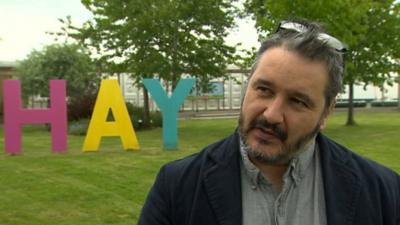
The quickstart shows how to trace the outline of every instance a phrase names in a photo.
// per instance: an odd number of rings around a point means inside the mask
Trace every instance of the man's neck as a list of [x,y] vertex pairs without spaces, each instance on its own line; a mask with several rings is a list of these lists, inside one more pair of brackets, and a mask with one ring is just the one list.
[[264,176],[268,178],[268,179],[272,184],[276,192],[281,192],[283,185],[283,177],[288,167],[288,164],[280,165],[268,165],[264,163],[256,161],[257,160],[250,159],[253,163],[261,172]]

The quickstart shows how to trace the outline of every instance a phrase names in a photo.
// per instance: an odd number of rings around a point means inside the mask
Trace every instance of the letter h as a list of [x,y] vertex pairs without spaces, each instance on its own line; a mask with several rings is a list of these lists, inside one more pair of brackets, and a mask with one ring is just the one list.
[[21,129],[23,124],[43,124],[47,123],[51,124],[52,148],[53,152],[61,152],[66,150],[67,146],[67,124],[65,80],[50,80],[50,108],[46,109],[23,109],[21,102],[21,89],[19,80],[3,80],[4,98],[4,112],[5,152],[12,154],[18,154],[21,150]]

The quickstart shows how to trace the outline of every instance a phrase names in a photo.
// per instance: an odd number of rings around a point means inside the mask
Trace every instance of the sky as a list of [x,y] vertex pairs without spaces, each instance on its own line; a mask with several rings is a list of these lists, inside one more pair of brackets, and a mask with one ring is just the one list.
[[[39,50],[44,46],[55,42],[53,37],[45,32],[59,32],[62,25],[57,18],[64,18],[69,15],[72,17],[72,21],[75,25],[79,25],[92,17],[91,13],[81,4],[80,0],[0,0],[0,61],[10,62],[24,59],[34,49]],[[229,35],[226,39],[227,43],[232,45],[241,42],[244,49],[249,49],[252,47],[258,47],[257,34],[254,26],[254,22],[249,20],[242,20],[238,22],[238,28]]]
[[[34,49],[39,50],[44,46],[55,42],[53,37],[45,32],[59,32],[62,25],[57,18],[66,18],[69,14],[72,18],[73,24],[78,26],[92,17],[91,13],[81,4],[80,0],[0,0],[0,62],[13,62],[25,59],[28,54]],[[238,28],[226,38],[227,43],[233,45],[241,41],[243,49],[251,49],[251,47],[259,47],[257,39],[257,33],[254,27],[254,22],[250,20],[242,20],[238,21]],[[392,89],[388,95],[396,97],[397,90]],[[376,97],[377,95],[373,89],[368,94]],[[362,90],[356,90],[356,92],[365,92]]]

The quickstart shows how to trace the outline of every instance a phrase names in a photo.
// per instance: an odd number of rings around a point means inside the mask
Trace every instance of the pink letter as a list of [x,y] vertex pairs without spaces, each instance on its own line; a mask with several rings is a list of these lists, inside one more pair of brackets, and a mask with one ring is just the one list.
[[65,80],[50,80],[50,108],[46,109],[22,109],[21,96],[20,80],[5,80],[3,83],[4,108],[5,146],[6,153],[15,154],[20,153],[21,147],[21,128],[23,124],[42,124],[47,123],[51,124],[52,148],[53,152],[61,152],[66,150],[67,146],[67,125],[66,102]]

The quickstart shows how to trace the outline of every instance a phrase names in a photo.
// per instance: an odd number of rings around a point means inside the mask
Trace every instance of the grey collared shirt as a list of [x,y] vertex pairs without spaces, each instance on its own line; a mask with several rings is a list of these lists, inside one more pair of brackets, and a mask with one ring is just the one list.
[[283,178],[283,184],[281,192],[276,192],[271,183],[249,159],[246,151],[242,144],[240,149],[242,158],[241,163],[242,200],[243,216],[243,225],[326,225],[326,215],[323,182],[319,157],[319,150],[313,139],[298,156],[291,160]]

